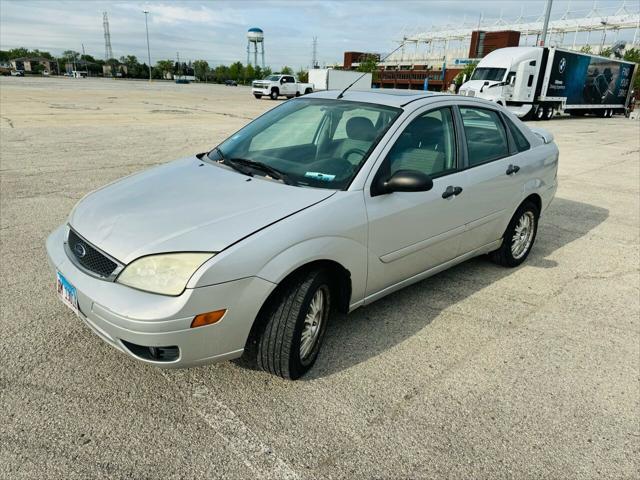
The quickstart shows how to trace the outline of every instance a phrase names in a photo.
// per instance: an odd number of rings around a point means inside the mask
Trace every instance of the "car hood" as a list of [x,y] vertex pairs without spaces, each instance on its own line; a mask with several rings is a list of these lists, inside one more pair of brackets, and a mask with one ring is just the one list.
[[227,168],[201,161],[195,157],[188,157],[130,176],[104,187],[88,195],[77,204],[69,218],[69,224],[80,235],[100,249],[125,264],[141,256],[162,252],[195,251],[217,252],[267,226],[329,197],[335,192],[331,190],[295,187],[258,177],[251,178]]

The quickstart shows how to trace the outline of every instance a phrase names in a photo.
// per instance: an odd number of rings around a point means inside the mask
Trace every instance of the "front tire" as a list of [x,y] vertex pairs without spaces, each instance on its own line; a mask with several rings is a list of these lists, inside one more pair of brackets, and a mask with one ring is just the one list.
[[274,89],[274,90],[271,91],[270,95],[270,99],[273,100],[277,100],[279,95],[278,96],[278,91]]
[[257,346],[257,366],[263,370],[286,379],[294,380],[305,374],[315,363],[325,334],[331,308],[331,289],[328,275],[321,269],[294,276],[282,286],[264,313],[265,326]]
[[512,218],[504,234],[502,244],[500,248],[490,253],[490,258],[497,264],[507,267],[516,267],[525,261],[529,254],[534,244],[537,233],[538,223],[540,212],[536,204],[532,202],[528,201],[520,206]]
[[538,105],[534,114],[534,118],[539,121],[545,119],[545,109],[542,105]]
[[254,97],[257,99],[261,99],[262,97],[262,95],[260,94],[254,94]]

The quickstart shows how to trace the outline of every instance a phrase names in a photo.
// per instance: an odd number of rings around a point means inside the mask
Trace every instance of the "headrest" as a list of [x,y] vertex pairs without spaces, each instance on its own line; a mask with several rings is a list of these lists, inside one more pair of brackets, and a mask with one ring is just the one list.
[[347,121],[346,128],[347,137],[354,140],[367,141],[372,141],[375,137],[376,131],[373,122],[369,119],[365,117],[352,117]]

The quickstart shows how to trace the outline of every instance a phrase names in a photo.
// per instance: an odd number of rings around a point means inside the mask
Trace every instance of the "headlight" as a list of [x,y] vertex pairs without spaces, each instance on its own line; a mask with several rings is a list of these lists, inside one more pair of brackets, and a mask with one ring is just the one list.
[[121,272],[116,281],[122,284],[142,290],[165,295],[178,295],[183,292],[189,279],[202,264],[216,254],[210,253],[174,253],[154,255],[140,258],[131,263]]

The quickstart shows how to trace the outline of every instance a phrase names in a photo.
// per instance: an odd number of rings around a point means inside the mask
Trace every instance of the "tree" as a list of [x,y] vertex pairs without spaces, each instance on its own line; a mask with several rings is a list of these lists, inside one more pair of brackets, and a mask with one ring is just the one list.
[[583,45],[580,49],[579,51],[582,53],[590,53],[592,52],[592,48],[591,45]]
[[262,68],[258,65],[256,65],[255,68],[254,78],[257,79],[262,79],[264,74]]
[[195,74],[196,78],[201,81],[204,80],[206,81],[208,74],[210,70],[208,62],[204,60],[197,60],[193,62],[193,67]]
[[[625,51],[623,58],[626,61],[634,62],[636,63],[640,63],[640,48],[630,48]],[[637,92],[640,91],[640,74],[636,74],[634,83],[632,88]],[[636,66],[636,68],[640,68],[640,67]]]
[[357,71],[362,72],[372,73],[378,70],[378,65],[377,57],[373,55],[366,55],[361,58],[358,66]]
[[285,65],[285,66],[282,67],[280,73],[284,75],[291,75],[293,74],[293,70],[289,67]]
[[238,61],[229,66],[228,74],[230,78],[237,81],[241,81],[241,80],[244,76],[244,67],[242,63]]
[[174,62],[171,60],[159,60],[156,64],[156,68],[160,74],[159,78],[167,79],[168,75],[173,74],[174,68]]
[[302,68],[300,68],[300,69],[296,74],[298,81],[305,83],[308,82],[309,75],[308,71],[307,71]]
[[600,51],[599,55],[605,57],[609,57],[611,56],[613,52],[612,48],[605,48]]
[[269,67],[265,67],[262,72],[262,78],[265,78],[269,76],[273,73],[271,68]]
[[256,78],[255,71],[254,67],[250,64],[244,69],[244,79],[245,83],[250,83]]
[[477,61],[466,65],[460,73],[454,78],[455,87],[459,87],[466,81],[470,78],[477,65]]

